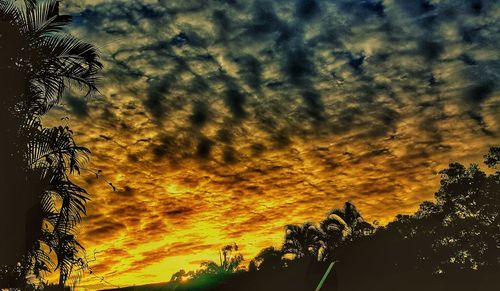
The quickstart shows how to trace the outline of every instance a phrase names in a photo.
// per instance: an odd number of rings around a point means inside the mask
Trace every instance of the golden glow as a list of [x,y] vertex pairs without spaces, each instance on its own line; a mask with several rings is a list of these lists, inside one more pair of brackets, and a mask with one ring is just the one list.
[[[91,148],[94,154],[88,169],[102,169],[102,178],[98,179],[91,173],[84,173],[76,179],[91,193],[92,200],[88,205],[89,216],[82,222],[80,237],[90,257],[95,253],[96,260],[90,264],[97,277],[85,275],[81,288],[111,287],[99,281],[101,276],[113,284],[123,286],[168,281],[173,273],[181,269],[196,270],[204,260],[218,260],[218,249],[226,244],[237,243],[247,262],[262,249],[271,245],[279,247],[282,242],[285,224],[321,221],[330,209],[340,207],[347,200],[353,200],[368,221],[384,224],[399,213],[411,213],[424,199],[431,199],[438,186],[439,176],[435,174],[452,160],[467,161],[479,160],[485,146],[471,139],[462,141],[455,147],[463,150],[406,162],[406,172],[394,171],[392,167],[403,168],[397,156],[405,153],[406,142],[384,142],[395,156],[379,155],[368,156],[369,150],[363,142],[352,142],[347,146],[335,146],[339,141],[331,138],[310,143],[298,143],[287,150],[271,151],[241,164],[227,165],[191,160],[182,161],[173,165],[167,161],[141,160],[132,162],[123,156],[133,152],[134,146],[127,146],[128,151],[118,145],[131,145],[130,139],[111,128],[97,128],[91,123],[73,120],[70,125],[78,135],[76,141]],[[101,134],[113,136],[113,143],[96,137],[95,130]],[[401,130],[411,134],[411,124],[406,124]],[[103,178],[113,183],[117,189],[115,193]],[[332,159],[341,165],[333,168],[328,164]],[[59,116],[53,115],[53,122],[59,121]],[[368,158],[355,159],[346,152],[355,156]]]
[[[486,45],[464,44],[458,36],[459,23],[494,22],[500,14],[500,6],[491,7],[487,19],[459,14],[452,20],[439,16],[432,37],[442,42],[442,54],[433,61],[419,56],[419,41],[429,33],[417,25],[402,1],[384,1],[386,17],[367,17],[336,5],[336,1],[324,1],[323,17],[300,23],[287,1],[265,1],[282,21],[280,27],[298,28],[294,40],[282,46],[275,44],[280,32],[256,36],[248,32],[251,21],[259,21],[253,0],[241,0],[236,8],[218,1],[135,1],[63,0],[69,11],[87,13],[75,25],[73,33],[97,45],[101,51],[105,68],[99,96],[88,99],[88,116],[77,118],[68,105],[56,107],[44,121],[46,125],[68,122],[75,133],[76,142],[92,150],[91,161],[76,181],[90,193],[92,201],[88,203],[88,214],[81,226],[79,238],[85,247],[95,275],[84,275],[81,289],[111,288],[108,283],[124,286],[168,281],[178,269],[193,270],[204,260],[218,260],[218,249],[227,244],[237,243],[247,262],[264,247],[281,245],[285,225],[321,221],[329,210],[340,207],[348,200],[353,201],[367,220],[384,225],[397,214],[413,212],[423,200],[432,199],[439,182],[438,172],[452,162],[479,162],[489,146],[496,144],[500,133],[499,95],[497,90],[480,102],[474,103],[464,93],[479,80],[495,70],[474,71],[489,66],[488,60],[498,61],[498,35],[480,34]],[[305,71],[301,66],[308,61],[315,69],[303,84],[287,75],[293,56],[288,54],[293,47],[309,57],[294,65]],[[261,66],[260,87],[255,90],[244,77],[246,72],[239,59],[254,56]],[[243,116],[224,99],[231,85],[244,93]],[[205,123],[194,125],[191,117],[198,101],[207,106]],[[204,138],[214,142],[209,155],[196,155],[197,147]],[[170,43],[180,32],[186,32],[193,42],[179,47]],[[222,28],[213,22],[220,6],[230,21]],[[362,54],[365,58],[360,73],[349,61]],[[302,95],[306,89],[322,96],[308,104]],[[461,58],[465,54],[479,62],[477,66],[465,65]],[[159,89],[153,87],[160,80],[168,84]],[[431,73],[437,84],[429,85]],[[102,170],[99,180],[93,173]]]

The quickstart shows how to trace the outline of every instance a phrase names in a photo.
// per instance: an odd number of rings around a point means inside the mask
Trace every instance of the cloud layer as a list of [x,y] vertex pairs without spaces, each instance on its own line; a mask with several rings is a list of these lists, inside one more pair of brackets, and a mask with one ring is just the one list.
[[101,50],[106,65],[100,88],[102,94],[86,103],[73,94],[65,99],[67,105],[54,110],[50,119],[54,122],[67,115],[80,143],[89,147],[93,153],[92,169],[99,169],[118,190],[114,193],[104,181],[83,174],[82,182],[94,196],[81,235],[87,249],[99,249],[95,269],[117,285],[169,280],[169,274],[181,268],[195,268],[200,260],[214,258],[219,247],[226,243],[238,242],[248,258],[270,244],[279,245],[285,224],[320,220],[329,209],[340,206],[345,200],[353,200],[369,220],[388,221],[393,215],[412,211],[421,201],[431,198],[438,185],[437,171],[452,161],[477,162],[500,133],[499,54],[500,4],[495,1],[418,0],[354,1],[299,0],[121,1],[65,1],[65,9],[74,15],[73,33],[96,44]]

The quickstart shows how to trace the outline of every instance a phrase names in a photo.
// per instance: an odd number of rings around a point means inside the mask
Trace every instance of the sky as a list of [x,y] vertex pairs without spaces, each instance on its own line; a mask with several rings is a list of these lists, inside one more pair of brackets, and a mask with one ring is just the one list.
[[281,246],[286,224],[320,221],[330,209],[341,207],[345,201],[353,201],[367,221],[384,225],[398,213],[411,214],[422,201],[431,199],[439,186],[439,171],[454,161],[465,163],[480,162],[490,146],[498,144],[500,132],[500,32],[500,2],[491,0],[196,0],[64,0],[60,10],[75,17],[69,32],[99,47],[104,65],[98,94],[87,99],[78,91],[67,92],[61,105],[54,108],[44,121],[46,125],[66,123],[74,130],[76,141],[92,150],[91,160],[76,181],[89,192],[88,215],[78,229],[94,274],[82,277],[82,288],[91,289],[168,281],[178,269],[195,270],[203,260],[217,260],[220,247],[235,242],[246,259],[250,259],[266,246]]

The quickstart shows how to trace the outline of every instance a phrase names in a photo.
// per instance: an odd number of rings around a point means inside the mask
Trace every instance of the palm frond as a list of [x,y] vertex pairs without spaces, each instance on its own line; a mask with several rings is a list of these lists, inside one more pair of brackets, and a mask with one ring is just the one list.
[[32,9],[28,9],[29,13],[29,22],[32,27],[32,34],[35,38],[43,35],[49,33],[61,32],[62,28],[71,22],[71,16],[67,15],[59,15],[59,1],[55,0],[50,0],[48,1],[42,1],[36,5]]
[[[73,139],[73,132],[67,127],[43,128],[39,118],[59,102],[65,88],[72,85],[87,91],[87,95],[97,91],[97,74],[102,69],[97,48],[66,33],[63,28],[72,21],[70,15],[59,15],[59,0],[0,0],[0,21],[8,26],[1,33],[8,32],[16,45],[8,51],[13,53],[1,67],[12,68],[13,72],[25,81],[24,92],[13,94],[12,102],[8,104],[20,122],[17,134],[19,138],[28,142],[19,143],[30,179],[41,179],[39,199],[43,225],[39,238],[26,258],[26,268],[31,270],[37,276],[54,268],[60,272],[60,285],[63,285],[76,266],[85,266],[79,256],[83,249],[74,236],[75,227],[86,213],[85,205],[89,199],[86,191],[71,181],[70,174],[79,173],[82,166],[88,160],[89,150],[76,144]],[[57,256],[57,264],[53,263],[53,256]]]

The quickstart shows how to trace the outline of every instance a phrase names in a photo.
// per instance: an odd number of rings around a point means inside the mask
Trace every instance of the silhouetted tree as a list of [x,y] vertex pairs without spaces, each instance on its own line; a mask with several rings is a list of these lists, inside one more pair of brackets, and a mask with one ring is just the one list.
[[363,219],[361,215],[355,206],[355,205],[350,202],[345,202],[343,209],[335,209],[330,211],[325,219],[320,224],[321,235],[320,238],[323,244],[322,245],[321,256],[323,260],[330,259],[336,248],[337,248],[360,237],[369,235],[374,231],[374,227]]
[[438,272],[456,269],[476,269],[494,266],[500,266],[500,222],[499,218],[500,202],[500,177],[498,173],[488,176],[476,165],[471,165],[468,169],[460,164],[455,163],[450,165],[448,169],[441,171],[442,178],[441,187],[435,196],[437,201],[435,206],[422,208],[415,216],[436,216],[441,219],[441,223],[435,226],[436,230],[432,235],[434,240],[432,260],[439,262],[436,267]]
[[259,253],[249,264],[249,271],[261,271],[276,270],[282,268],[286,266],[286,261],[283,257],[283,253],[282,250],[276,249],[273,247],[268,247],[259,252]]
[[197,272],[195,276],[206,274],[213,274],[211,275],[222,274],[233,273],[240,270],[240,265],[243,260],[243,256],[237,252],[238,248],[237,244],[224,246],[219,252],[220,261],[218,265],[216,262],[211,261],[203,262],[201,265],[202,269]]
[[55,253],[57,258],[56,268],[60,273],[60,286],[64,285],[75,263],[83,264],[77,255],[81,247],[74,238],[73,228],[85,212],[86,191],[71,182],[69,175],[75,172],[79,173],[81,162],[85,160],[89,150],[74,144],[71,130],[67,127],[43,128],[39,118],[59,101],[67,85],[76,85],[89,93],[95,90],[96,73],[101,69],[96,49],[91,45],[83,42],[65,33],[63,28],[72,21],[70,16],[60,15],[58,1],[27,1],[0,0],[0,76],[3,86],[0,112],[1,132],[0,149],[0,178],[3,189],[0,204],[0,227],[2,234],[0,249],[5,250],[0,257],[0,266],[6,266],[0,276],[0,285],[8,287],[18,287],[30,273],[40,278],[42,272],[54,270],[49,252]]
[[[336,261],[333,271],[338,290],[444,290],[448,288],[463,288],[478,290],[492,290],[487,286],[496,286],[500,283],[497,276],[500,272],[500,171],[488,175],[474,164],[467,168],[457,163],[451,163],[448,168],[440,172],[442,179],[434,201],[426,201],[421,204],[417,212],[411,215],[397,215],[395,219],[386,226],[375,228],[365,221],[352,203],[346,203],[342,209],[335,209],[329,212],[325,220],[320,223],[319,232],[310,222],[300,226],[287,226],[283,249],[285,254],[294,254],[296,262],[284,266],[308,265],[307,269],[315,270],[318,265],[301,259],[308,255],[314,258],[318,252],[321,260]],[[500,160],[500,151],[494,146],[485,157],[485,163],[493,169],[497,168]],[[258,260],[254,259],[252,267],[258,272]]]
[[488,167],[496,169],[500,164],[500,147],[491,147],[489,151],[484,157],[485,158],[484,162]]
[[[500,271],[500,223],[499,219],[500,205],[500,172],[488,175],[474,164],[467,168],[460,164],[454,163],[440,173],[442,177],[440,188],[436,193],[434,202],[428,201],[422,203],[418,211],[412,215],[398,215],[395,220],[384,227],[379,228],[369,236],[359,238],[349,243],[338,246],[334,251],[333,258],[339,262],[334,267],[347,290],[361,290],[368,287],[376,288],[368,284],[361,283],[377,280],[377,286],[386,289],[404,286],[409,279],[415,282],[428,282],[427,288],[436,289],[439,283],[448,286],[470,284],[467,278],[475,278]],[[413,285],[414,290],[424,288],[422,283]],[[494,160],[494,154],[487,154],[486,161]],[[492,284],[496,281],[475,283]]]
[[457,163],[453,163],[446,169],[440,172],[442,176],[440,190],[435,194],[436,202],[423,202],[417,212],[413,215],[400,215],[384,229],[380,229],[378,237],[392,237],[394,241],[399,240],[401,248],[393,247],[390,251],[400,258],[392,261],[399,261],[398,266],[406,265],[430,273],[441,273],[454,272],[460,270],[474,270],[500,267],[500,224],[499,220],[500,200],[500,181],[498,173],[487,175],[476,165],[471,165],[468,169]]
[[243,256],[239,253],[237,244],[225,245],[219,252],[219,262],[217,263],[213,261],[206,261],[201,264],[199,269],[195,271],[191,271],[187,272],[182,269],[173,274],[168,285],[174,290],[209,290],[233,275],[239,274],[245,270],[240,266],[243,260]]
[[[399,215],[387,225],[375,228],[364,220],[354,204],[347,202],[342,209],[335,209],[329,212],[318,228],[312,223],[286,226],[285,240],[281,250],[270,247],[262,250],[249,264],[249,272],[231,274],[224,271],[226,256],[221,256],[221,266],[213,262],[205,264],[203,269],[192,276],[182,271],[173,276],[172,283],[178,282],[187,276],[193,280],[186,284],[173,284],[171,290],[214,290],[314,290],[332,261],[335,261],[332,272],[326,279],[323,290],[351,291],[362,290],[496,290],[500,284],[500,200],[500,170],[488,175],[474,164],[467,168],[455,162],[441,172],[440,188],[435,194],[435,201],[424,201],[413,215]],[[500,159],[499,147],[493,147],[485,157],[485,163],[494,170],[498,166]],[[203,274],[223,274],[216,279],[204,277]],[[290,254],[293,261],[286,261]]]
[[285,254],[289,254],[293,255],[296,259],[300,259],[306,257],[311,257],[318,260],[319,252],[321,245],[321,233],[312,223],[306,222],[302,226],[298,225],[287,225],[285,229],[285,240],[281,251]]
[[192,272],[187,272],[183,269],[180,270],[172,275],[170,281],[171,282],[181,282],[189,278],[193,278],[192,277],[194,273]]

